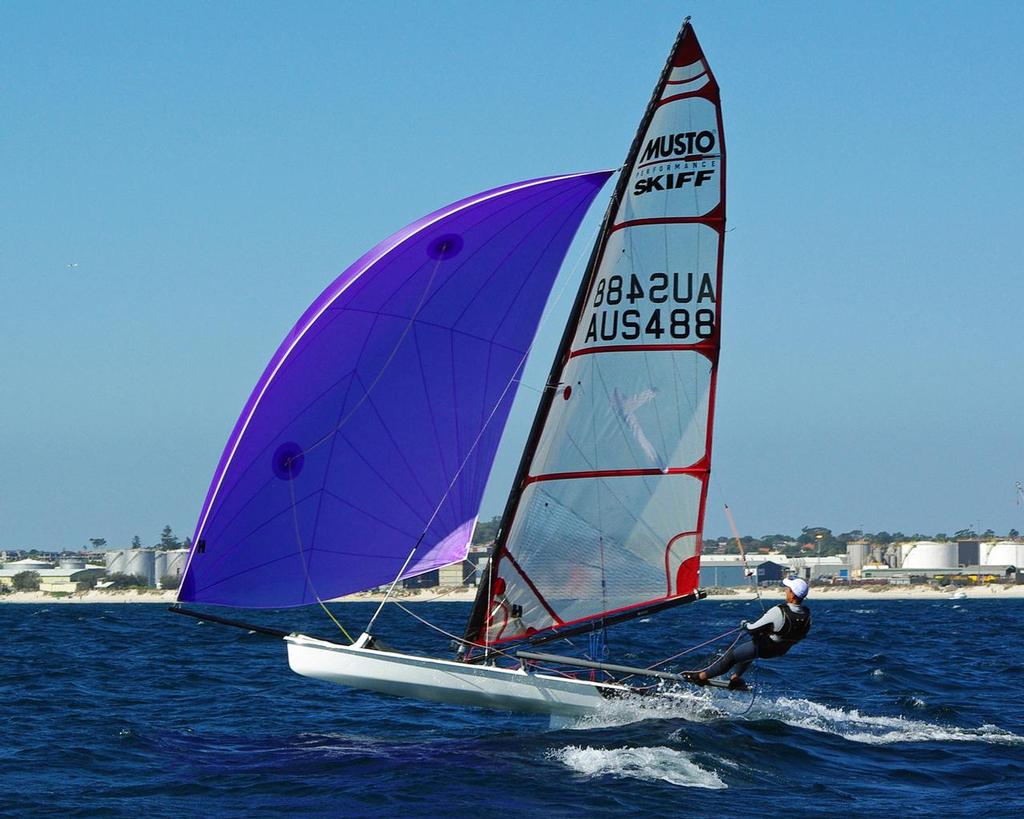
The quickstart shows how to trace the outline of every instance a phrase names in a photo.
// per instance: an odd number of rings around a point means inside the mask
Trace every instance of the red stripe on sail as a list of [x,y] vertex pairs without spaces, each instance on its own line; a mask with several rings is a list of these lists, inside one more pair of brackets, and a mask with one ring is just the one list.
[[694,344],[648,344],[626,345],[614,345],[586,347],[570,352],[569,358],[593,354],[610,352],[653,351],[694,351],[702,354],[714,363],[718,347],[716,336]]
[[724,226],[724,218],[716,216],[705,215],[707,216],[683,217],[673,217],[653,218],[630,220],[613,225],[609,231],[612,232],[631,227],[647,225],[672,224],[703,224],[720,232]]
[[[653,598],[642,602],[608,610],[572,620],[558,623],[562,627],[568,627],[589,621],[596,621],[609,616],[639,609],[679,597],[684,597],[688,595],[665,595],[667,596]],[[522,641],[528,637],[533,637],[533,634],[528,635],[524,632],[508,637],[490,640],[488,645],[496,645],[516,641]],[[558,631],[553,627],[548,627],[537,632],[542,633],[548,631]]]
[[[632,477],[678,475],[703,476],[709,470],[703,457],[691,467],[673,467],[663,470],[655,468],[639,468],[608,470],[574,471],[570,472],[550,473],[528,476],[523,485],[554,480],[569,480],[585,478]],[[505,552],[505,556],[512,557],[509,553]]]
[[694,76],[687,79],[677,80],[667,80],[665,85],[681,85],[696,81],[697,80],[706,76],[708,72],[705,70]]

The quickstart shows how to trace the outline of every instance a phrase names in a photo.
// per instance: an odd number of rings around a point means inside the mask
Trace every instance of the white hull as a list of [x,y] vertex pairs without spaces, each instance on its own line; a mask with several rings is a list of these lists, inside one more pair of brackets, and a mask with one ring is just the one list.
[[631,688],[622,685],[598,683],[512,668],[470,664],[359,647],[362,639],[348,647],[300,635],[286,636],[289,665],[298,674],[347,686],[396,696],[507,711],[576,717],[595,712],[606,699],[631,693]]

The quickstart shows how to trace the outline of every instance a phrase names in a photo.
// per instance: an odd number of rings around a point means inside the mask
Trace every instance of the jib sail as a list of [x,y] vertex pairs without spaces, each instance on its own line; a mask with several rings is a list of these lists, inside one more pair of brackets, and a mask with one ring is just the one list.
[[518,640],[655,604],[690,598],[698,586],[701,537],[709,473],[719,332],[725,199],[725,158],[718,86],[688,21],[683,27],[643,119],[611,203],[554,365],[505,514],[491,561],[466,632],[467,640],[489,644]]
[[178,599],[250,607],[296,606],[374,587],[464,558],[483,491],[515,391],[515,383],[552,284],[584,213],[610,173],[600,172],[539,179],[500,188],[463,200],[425,217],[382,242],[340,275],[308,309],[275,353],[243,409],[221,457],[203,506]]

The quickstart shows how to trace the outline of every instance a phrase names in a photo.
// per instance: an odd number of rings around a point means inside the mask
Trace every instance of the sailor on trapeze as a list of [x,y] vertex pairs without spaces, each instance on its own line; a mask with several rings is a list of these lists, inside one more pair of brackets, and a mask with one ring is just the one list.
[[797,577],[790,577],[781,581],[786,587],[786,603],[771,608],[759,619],[752,623],[743,622],[739,625],[750,636],[751,640],[735,645],[704,670],[684,672],[684,678],[698,685],[707,685],[709,680],[734,669],[729,682],[729,689],[741,689],[747,687],[742,677],[754,660],[780,657],[807,635],[811,626],[811,614],[809,608],[802,604],[809,591],[808,583]]

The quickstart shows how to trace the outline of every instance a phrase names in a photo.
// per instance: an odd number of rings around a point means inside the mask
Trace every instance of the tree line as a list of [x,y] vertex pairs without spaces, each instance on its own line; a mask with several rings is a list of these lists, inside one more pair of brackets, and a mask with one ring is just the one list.
[[[180,549],[188,549],[191,545],[191,539],[187,536],[180,540],[174,533],[170,525],[165,525],[162,530],[158,541],[149,547],[168,551]],[[108,542],[104,537],[89,538],[90,548],[94,550],[103,550],[108,548]],[[144,547],[142,540],[137,533],[132,539],[129,546],[121,548],[139,549]],[[115,549],[118,547],[110,547]]]
[[[744,551],[754,553],[760,550],[785,553],[789,557],[809,554],[826,556],[846,554],[848,544],[852,542],[866,542],[875,547],[884,547],[901,542],[930,540],[934,541],[991,540],[999,538],[1014,539],[1021,537],[1019,531],[1013,528],[1005,535],[998,535],[990,528],[979,534],[969,527],[950,533],[941,532],[932,534],[879,531],[874,533],[857,529],[836,534],[826,526],[808,526],[802,528],[799,534],[766,534],[759,537],[740,536]],[[494,541],[501,521],[500,516],[495,516],[490,521],[478,521],[472,540],[473,546],[485,546]],[[740,551],[735,538],[723,538],[703,540],[703,553],[715,553],[735,554]]]
[[[837,534],[827,527],[821,526],[803,527],[799,535],[771,534],[759,537],[743,536],[739,539],[746,552],[768,551],[781,552],[791,557],[800,555],[829,556],[845,554],[849,543],[863,542],[879,549],[902,542],[929,541],[945,542],[967,540],[1017,539],[1021,536],[1018,530],[1012,529],[1004,535],[998,535],[990,528],[979,534],[969,527],[951,533],[939,532],[934,534],[893,532],[883,531],[873,533],[857,529]],[[739,553],[739,548],[734,538],[719,538],[715,540],[704,540],[703,549],[704,553]]]

